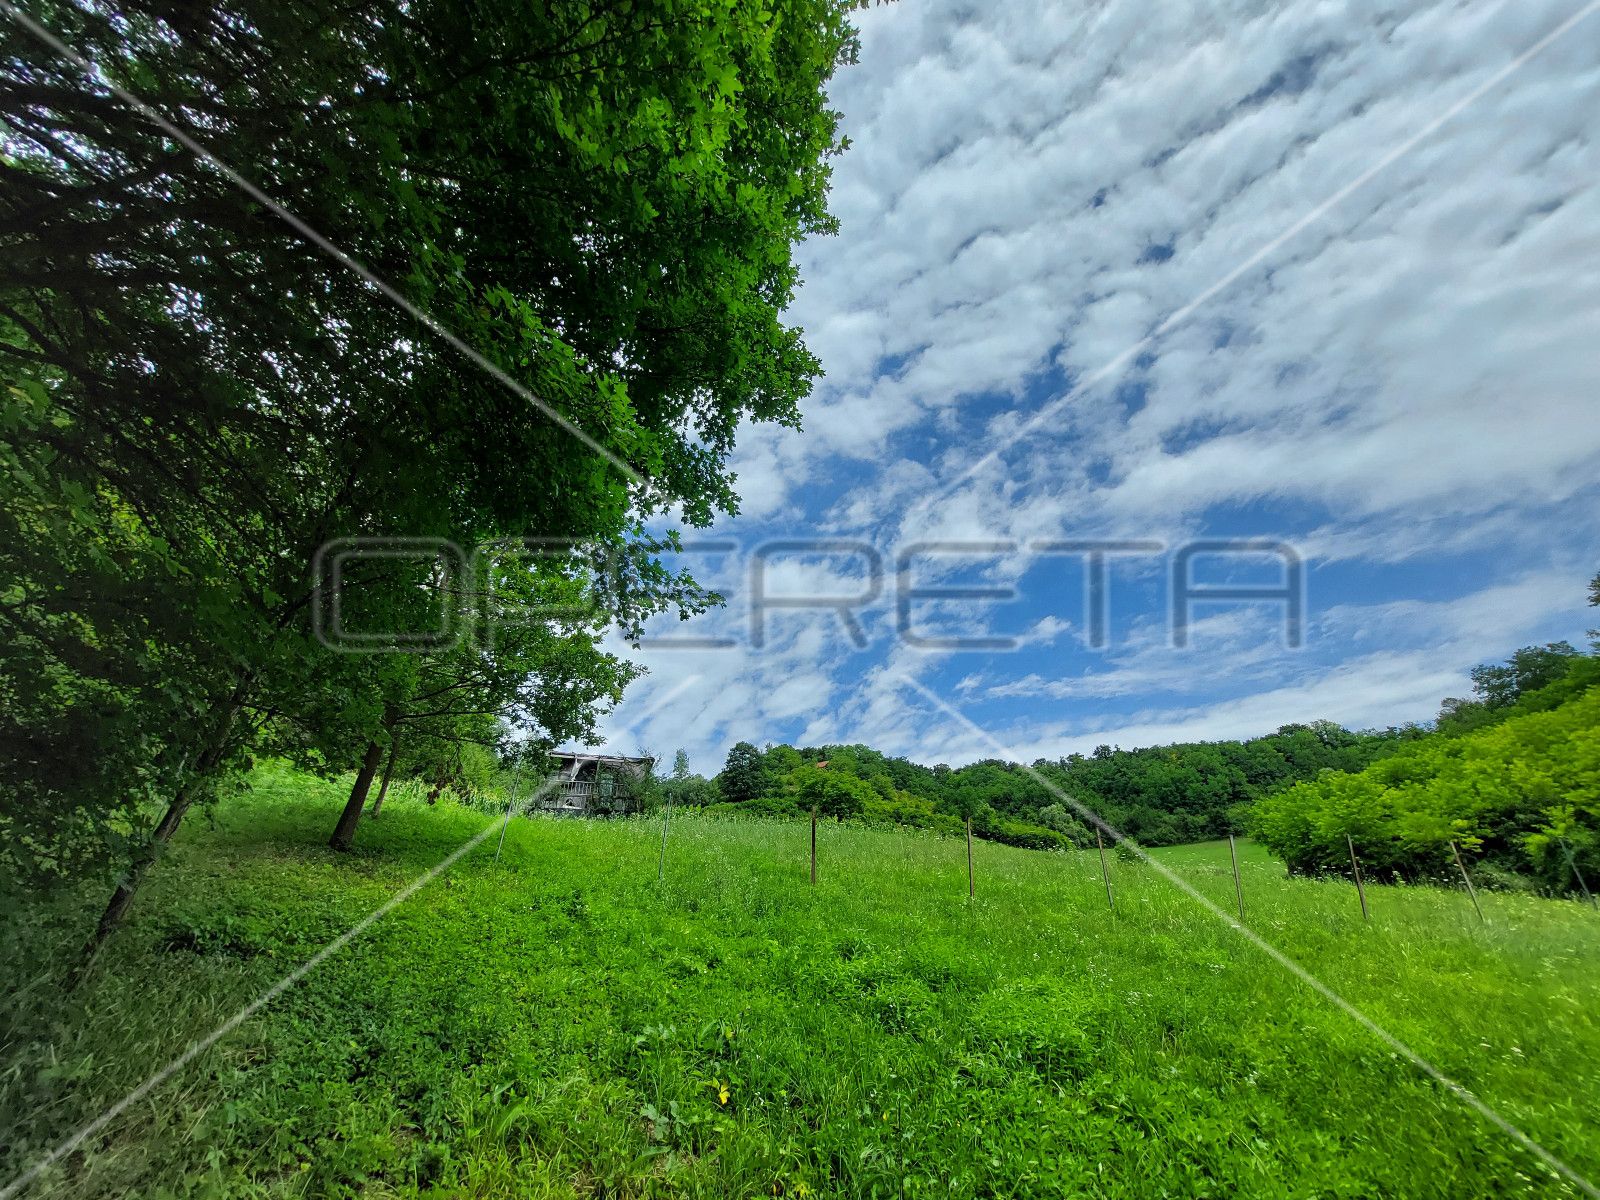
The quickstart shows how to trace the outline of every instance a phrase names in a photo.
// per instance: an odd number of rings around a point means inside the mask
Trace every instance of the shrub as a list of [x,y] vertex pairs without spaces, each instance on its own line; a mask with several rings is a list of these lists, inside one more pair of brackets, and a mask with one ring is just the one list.
[[1066,835],[1076,846],[1085,847],[1093,843],[1093,833],[1062,804],[1056,803],[1042,808],[1038,815],[1038,823],[1057,832]]
[[1591,690],[1553,710],[1528,713],[1459,738],[1434,737],[1420,741],[1358,774],[1327,773],[1258,801],[1249,819],[1254,836],[1284,858],[1292,872],[1313,873],[1344,870],[1348,862],[1347,836],[1355,843],[1364,865],[1373,875],[1416,879],[1446,875],[1453,869],[1452,840],[1466,853],[1504,871],[1534,876],[1547,886],[1565,891],[1576,888],[1575,867],[1587,876],[1600,873],[1600,690]]
[[866,823],[882,826],[905,826],[937,830],[946,833],[962,832],[962,822],[951,814],[938,812],[931,800],[895,789],[890,796],[874,795],[865,801],[861,817]]
[[663,801],[678,807],[703,807],[718,804],[722,797],[714,783],[700,776],[691,775],[680,778],[670,777],[658,781]]
[[1027,849],[1075,849],[1076,845],[1072,838],[1056,830],[1041,825],[998,817],[991,813],[982,814],[974,822],[974,833],[980,833],[986,839]]
[[709,813],[715,813],[787,819],[802,816],[802,811],[792,797],[784,795],[764,795],[740,802],[725,802],[710,806],[705,810]]

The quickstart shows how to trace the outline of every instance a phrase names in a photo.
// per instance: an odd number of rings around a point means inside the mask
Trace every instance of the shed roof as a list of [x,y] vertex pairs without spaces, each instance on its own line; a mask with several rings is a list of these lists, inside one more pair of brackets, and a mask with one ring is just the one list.
[[568,750],[550,751],[550,757],[563,761],[590,762],[601,764],[653,765],[656,760],[653,756],[636,757],[604,754],[586,751]]

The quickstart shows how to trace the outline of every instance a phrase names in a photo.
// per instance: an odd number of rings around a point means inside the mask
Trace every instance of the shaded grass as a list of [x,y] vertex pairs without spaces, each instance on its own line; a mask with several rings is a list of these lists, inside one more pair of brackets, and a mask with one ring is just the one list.
[[[1097,857],[977,845],[978,900],[967,903],[964,844],[931,835],[824,825],[819,887],[806,886],[806,825],[674,816],[665,883],[656,885],[659,823],[515,820],[498,866],[493,838],[116,1122],[38,1187],[82,1195],[309,1196],[332,1195],[1481,1196],[1575,1194],[1529,1154],[1142,865],[1111,861],[1118,907],[1108,914]],[[337,787],[266,769],[254,791],[185,834],[86,992],[63,1001],[42,971],[91,911],[64,901],[7,932],[6,952],[23,966],[8,989],[0,1118],[8,1172],[51,1145],[491,821],[480,813],[395,798],[347,857],[321,846],[343,797]],[[1241,843],[1249,925],[1581,1172],[1600,1172],[1599,920],[1574,903],[1485,895],[1485,926],[1460,892],[1373,887],[1373,925],[1364,926],[1350,885],[1291,879],[1260,848]],[[1228,913],[1234,905],[1226,842],[1156,853]]]

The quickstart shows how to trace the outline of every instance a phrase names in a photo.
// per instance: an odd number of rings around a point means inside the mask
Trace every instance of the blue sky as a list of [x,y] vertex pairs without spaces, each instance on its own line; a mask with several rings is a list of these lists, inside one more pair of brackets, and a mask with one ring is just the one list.
[[[1532,641],[1582,637],[1597,615],[1584,607],[1586,581],[1600,566],[1600,280],[1599,15],[1587,18],[1478,96],[1500,71],[1582,9],[1572,2],[1442,3],[975,4],[918,0],[863,11],[861,62],[838,76],[831,93],[853,145],[837,163],[832,200],[841,233],[800,247],[805,282],[790,311],[827,371],[806,408],[804,431],[747,428],[736,460],[744,511],[704,535],[737,543],[734,553],[695,556],[696,572],[730,598],[691,631],[733,641],[718,651],[655,645],[633,655],[651,669],[605,726],[612,749],[689,752],[698,770],[715,771],[731,743],[862,741],[928,763],[989,757],[998,743],[1025,760],[1092,748],[1266,733],[1286,722],[1327,719],[1362,727],[1429,719],[1443,696],[1465,692],[1468,667]],[[1290,545],[1305,564],[1306,624],[1301,646],[1285,646],[1281,605],[1233,603],[1197,608],[1186,646],[1173,645],[1169,612],[1173,553],[1203,538],[1263,538]],[[910,555],[908,585],[1007,589],[1007,598],[912,601],[914,628],[1017,639],[1011,649],[928,649],[896,634],[896,556],[926,541],[998,544],[1001,552]],[[1090,645],[1081,560],[1027,552],[1038,541],[1134,539],[1166,548],[1111,562],[1109,638]],[[875,596],[851,607],[855,628],[830,609],[768,610],[761,645],[753,638],[749,566],[773,541],[811,538],[871,549],[765,552],[768,595]],[[1270,583],[1274,560],[1200,559],[1202,579]],[[981,737],[910,684],[934,691],[989,733]],[[866,568],[875,553],[891,576],[875,588]]]

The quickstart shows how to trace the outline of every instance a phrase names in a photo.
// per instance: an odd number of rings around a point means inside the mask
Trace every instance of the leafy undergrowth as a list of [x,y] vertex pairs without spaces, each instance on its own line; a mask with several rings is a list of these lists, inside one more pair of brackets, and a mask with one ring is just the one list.
[[[263,769],[252,792],[185,832],[94,978],[69,999],[40,965],[82,933],[94,896],[35,910],[9,924],[0,1093],[0,1165],[10,1177],[474,835],[489,835],[445,872],[125,1111],[37,1180],[34,1194],[177,1196],[1440,1196],[1578,1195],[1533,1154],[1145,865],[1112,860],[1117,911],[1109,913],[1096,855],[1035,853],[979,844],[977,902],[967,903],[964,844],[932,836],[823,825],[818,887],[807,887],[805,826],[674,817],[663,884],[656,883],[659,822],[515,820],[496,865],[497,823],[480,812],[397,800],[362,828],[356,853],[339,857],[322,846],[342,797],[338,787]],[[1600,915],[1571,903],[1493,894],[1482,926],[1460,892],[1373,887],[1368,927],[1347,884],[1285,879],[1279,865],[1247,846],[1244,889],[1250,926],[1577,1171],[1600,1174]],[[1162,859],[1231,911],[1226,844],[1172,849]]]

